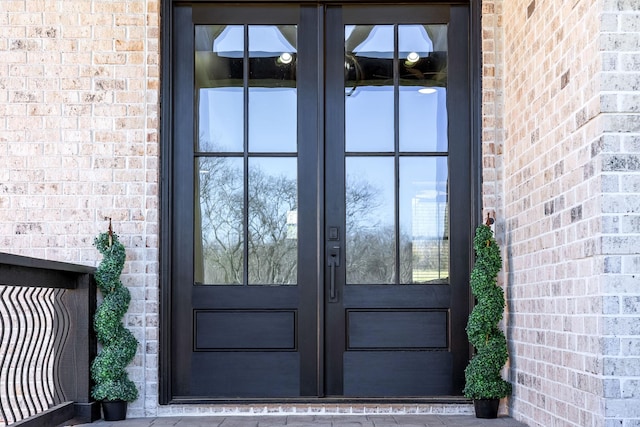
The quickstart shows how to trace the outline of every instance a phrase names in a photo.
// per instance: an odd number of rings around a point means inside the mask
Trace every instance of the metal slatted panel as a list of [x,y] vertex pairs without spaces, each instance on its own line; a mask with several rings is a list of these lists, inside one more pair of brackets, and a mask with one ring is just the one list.
[[62,348],[67,343],[70,322],[68,309],[58,302],[66,290],[37,287],[20,287],[0,286],[0,314],[1,318],[0,343],[0,414],[5,424],[16,422],[42,412],[51,407],[64,401],[60,386],[59,367],[56,363],[55,353],[57,348]]

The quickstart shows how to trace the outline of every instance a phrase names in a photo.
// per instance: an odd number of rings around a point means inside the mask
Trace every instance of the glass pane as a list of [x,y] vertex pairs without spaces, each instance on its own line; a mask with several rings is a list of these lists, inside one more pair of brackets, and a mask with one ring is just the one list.
[[244,136],[244,109],[243,68],[244,34],[243,26],[201,25],[195,27],[195,79],[198,115],[196,151],[207,152],[242,152]]
[[446,87],[447,81],[447,25],[399,25],[398,30],[400,67],[399,86],[399,138],[401,151],[417,151],[446,152],[448,148],[447,133]]
[[249,235],[248,239],[249,254],[248,267],[249,284],[270,285],[295,285],[297,280],[297,158],[249,158]]
[[194,224],[195,222],[195,282],[205,284],[243,284],[244,243],[243,232],[244,199],[243,158],[211,157],[196,159],[196,202]]
[[393,77],[394,36],[393,25],[351,25],[345,27],[345,143],[347,152],[373,152],[394,150],[394,100]]
[[405,157],[400,159],[400,259],[401,283],[428,283],[433,284],[448,283],[449,271],[449,245],[448,169],[446,157]]
[[269,26],[261,25],[259,26],[249,26],[249,56],[250,60],[249,79],[249,150],[253,152],[295,152],[297,148],[297,104],[296,71],[297,58],[296,45],[296,25]]
[[346,274],[347,284],[386,284],[395,283],[395,272],[394,169],[394,157],[347,157],[346,162]]

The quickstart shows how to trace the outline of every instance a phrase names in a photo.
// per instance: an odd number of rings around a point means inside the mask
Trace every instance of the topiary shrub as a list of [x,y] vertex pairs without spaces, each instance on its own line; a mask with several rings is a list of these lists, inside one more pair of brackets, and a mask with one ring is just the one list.
[[92,391],[93,398],[100,401],[115,401],[120,400],[128,402],[134,401],[138,396],[138,391],[134,383],[129,379],[125,368],[134,358],[138,342],[131,332],[125,328],[122,319],[128,308],[131,298],[129,290],[121,283],[120,278],[125,260],[125,248],[119,241],[117,235],[112,233],[111,224],[108,232],[100,234],[95,238],[94,245],[103,256],[95,274],[96,283],[104,298],[97,310],[94,317],[94,327],[98,341],[102,346],[91,366],[91,374],[94,384]]
[[511,383],[503,380],[500,373],[508,358],[508,350],[505,336],[498,326],[503,314],[505,303],[503,290],[497,285],[497,277],[502,265],[502,260],[499,249],[489,225],[484,224],[477,227],[474,239],[474,248],[476,255],[476,261],[471,274],[470,283],[472,292],[476,299],[476,304],[469,317],[466,329],[470,343],[475,347],[476,352],[465,371],[466,384],[463,393],[466,397],[474,399],[498,399],[511,395],[512,387]]

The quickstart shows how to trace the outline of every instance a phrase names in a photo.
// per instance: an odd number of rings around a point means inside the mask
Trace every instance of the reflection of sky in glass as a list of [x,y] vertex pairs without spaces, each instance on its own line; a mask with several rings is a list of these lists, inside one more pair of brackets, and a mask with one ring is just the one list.
[[[361,227],[394,226],[394,220],[394,161],[393,157],[347,157],[345,164],[346,171],[347,193],[354,189],[360,187],[363,183],[367,183],[372,189],[376,199],[369,201],[371,208],[353,220]],[[350,196],[347,194],[347,203],[350,203]]]
[[220,88],[210,88],[200,89],[199,104],[199,151],[229,151],[242,152],[244,139],[243,120],[244,115],[243,102],[243,87],[224,87]]
[[447,138],[446,88],[434,87],[435,93],[420,93],[415,86],[402,86],[399,92],[399,127],[400,151],[430,151],[447,152]]
[[393,98],[394,94],[392,86],[366,86],[364,87],[357,87],[351,95],[345,97],[345,137],[346,151],[394,151],[394,105]]
[[[393,131],[393,89],[389,87],[359,87],[345,102],[346,114],[345,133],[347,151],[392,151],[394,142]],[[250,144],[252,151],[294,152],[297,146],[296,105],[296,88],[263,89],[250,88]],[[437,93],[427,94],[419,93],[416,87],[400,87],[400,119],[399,126],[401,151],[447,151],[446,88],[435,88]],[[243,131],[243,88],[201,88],[199,114],[200,150],[207,151],[215,147],[215,151],[242,151]]]
[[249,150],[253,152],[295,152],[297,148],[297,88],[253,88],[249,88]]
[[[394,151],[393,105],[393,86],[378,87],[368,86],[356,88],[352,95],[345,97],[345,143],[347,152],[357,152]],[[421,87],[399,87],[399,131],[401,151],[447,151],[447,127],[446,88],[434,88],[437,92],[424,94],[417,91]]]
[[263,158],[252,157],[249,163],[249,167],[253,171],[273,177],[278,178],[285,178],[293,182],[297,182],[297,159],[289,157],[284,158],[282,157],[277,157]]

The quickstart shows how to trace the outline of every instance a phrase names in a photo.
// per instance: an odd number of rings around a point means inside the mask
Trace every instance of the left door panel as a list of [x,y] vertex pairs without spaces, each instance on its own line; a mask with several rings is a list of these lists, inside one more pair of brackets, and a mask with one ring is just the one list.
[[315,24],[315,8],[294,7],[187,6],[174,8],[172,137],[171,300],[171,395],[174,400],[242,399],[318,396],[317,365],[317,259],[299,254],[317,252],[317,135],[310,132],[317,127],[317,78],[313,48],[299,48],[317,46]]

